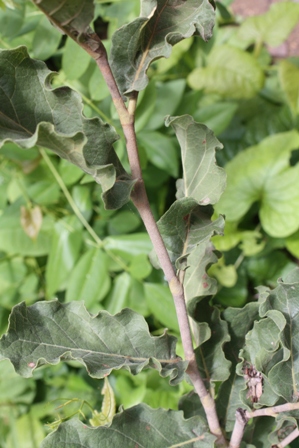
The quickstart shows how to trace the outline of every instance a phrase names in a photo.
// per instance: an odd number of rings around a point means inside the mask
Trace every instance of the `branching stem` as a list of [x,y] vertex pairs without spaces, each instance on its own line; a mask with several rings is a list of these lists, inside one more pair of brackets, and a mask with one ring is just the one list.
[[155,220],[152,213],[142,177],[142,172],[138,152],[135,129],[134,128],[134,115],[136,106],[137,92],[131,99],[127,110],[123,99],[119,91],[108,61],[106,51],[99,45],[101,50],[95,59],[111,93],[112,99],[118,113],[123,130],[126,139],[127,151],[133,179],[137,180],[132,193],[131,198],[141,217],[151,240],[173,297],[181,335],[185,358],[189,363],[187,371],[196,391],[199,396],[205,410],[210,430],[217,438],[217,445],[226,447],[227,444],[221,430],[216,410],[215,402],[207,390],[201,377],[197,366],[193,348],[192,339],[182,284],[177,277]]

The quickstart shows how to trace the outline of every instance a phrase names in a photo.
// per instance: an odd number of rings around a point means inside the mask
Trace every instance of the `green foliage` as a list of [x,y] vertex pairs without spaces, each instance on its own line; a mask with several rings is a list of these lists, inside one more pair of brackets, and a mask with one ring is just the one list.
[[[135,121],[141,166],[152,209],[173,264],[183,283],[195,344],[196,362],[206,386],[214,397],[221,424],[229,439],[234,426],[236,410],[292,403],[297,398],[298,344],[297,318],[299,273],[293,270],[299,257],[298,174],[298,57],[274,62],[265,46],[281,45],[299,19],[299,5],[289,1],[275,3],[266,14],[237,23],[228,8],[230,1],[217,3],[216,14],[209,0],[168,2],[161,0],[140,1],[126,1],[68,0],[58,9],[56,0],[26,1],[0,1],[0,325],[3,336],[0,342],[1,373],[0,378],[0,447],[56,447],[60,445],[96,447],[99,443],[126,447],[133,435],[133,444],[151,447],[180,446],[213,447],[215,437],[209,434],[204,412],[197,396],[184,381],[186,364],[178,355],[183,355],[173,299],[160,270],[152,268],[149,258],[158,266],[150,241],[134,205],[129,201],[137,180],[131,178],[120,121],[115,112],[106,83],[91,56],[80,47],[92,27],[100,36],[109,54],[111,67],[121,92],[131,99],[139,91]],[[274,418],[259,417],[246,427],[243,442],[252,447],[280,443],[280,436],[297,427],[298,411],[287,411]],[[258,404],[250,402],[243,369],[247,362],[263,373],[263,394]],[[107,414],[107,396],[99,391],[107,374],[118,404],[125,406],[111,421],[95,429],[88,428]],[[46,423],[56,430],[47,436]],[[62,23],[67,36],[62,35],[57,26]],[[6,358],[10,359],[17,372],[29,379],[18,376]],[[168,406],[173,410],[153,409]]]

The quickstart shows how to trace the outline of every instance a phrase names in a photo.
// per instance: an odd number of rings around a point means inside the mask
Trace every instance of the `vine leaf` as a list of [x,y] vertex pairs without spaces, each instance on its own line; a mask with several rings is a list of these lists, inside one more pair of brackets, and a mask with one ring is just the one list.
[[212,448],[214,445],[215,437],[209,433],[205,422],[199,417],[194,417],[185,421],[182,411],[178,411],[159,409],[152,409],[148,406],[144,404],[140,404],[124,411],[114,416],[111,426],[102,426],[95,428],[88,427],[77,419],[73,419],[61,424],[57,430],[46,437],[42,443],[40,448],[55,448],[58,446],[72,446],[76,445],[77,448],[92,448],[105,445],[118,447],[123,446],[141,447],[150,446],[157,448],[170,448],[174,446],[179,447],[189,445],[195,448]]
[[260,220],[265,231],[273,237],[285,237],[290,235],[298,229],[299,211],[299,192],[296,186],[299,170],[299,163],[291,167],[290,160],[292,151],[297,150],[299,143],[299,135],[297,131],[292,131],[278,134],[265,138],[262,142],[243,151],[225,166],[228,178],[227,188],[216,207],[217,212],[225,214],[227,221],[234,222],[241,220],[254,202],[260,201]]
[[107,208],[119,208],[129,200],[134,183],[122,166],[113,148],[113,144],[119,137],[112,127],[98,118],[86,119],[82,114],[82,103],[79,95],[67,87],[52,89],[50,84],[53,73],[49,71],[43,62],[30,59],[26,47],[20,47],[14,50],[0,50],[0,147],[7,141],[12,141],[25,149],[38,145],[49,149],[63,158],[78,166],[93,177],[102,187],[105,204]]
[[149,66],[153,61],[162,57],[170,57],[172,46],[184,39],[190,37],[194,34],[200,35],[204,40],[208,40],[212,35],[215,17],[215,12],[208,0],[175,0],[170,2],[166,0],[141,0],[141,16],[116,31],[112,38],[111,61],[111,67],[121,92],[127,94],[144,89],[148,83],[146,72]]
[[0,339],[0,359],[9,358],[19,374],[25,377],[30,377],[34,369],[45,364],[56,364],[62,360],[76,360],[85,365],[89,375],[95,378],[102,378],[106,376],[114,369],[125,368],[135,375],[147,367],[157,369],[162,377],[170,376],[170,383],[178,383],[183,377],[186,364],[175,353],[175,345],[176,339],[166,333],[159,337],[152,337],[149,332],[147,324],[143,317],[127,308],[114,316],[105,311],[101,311],[98,315],[93,316],[88,313],[82,302],[73,302],[66,304],[62,304],[57,301],[38,302],[29,307],[22,303],[14,307],[10,317],[9,331]]

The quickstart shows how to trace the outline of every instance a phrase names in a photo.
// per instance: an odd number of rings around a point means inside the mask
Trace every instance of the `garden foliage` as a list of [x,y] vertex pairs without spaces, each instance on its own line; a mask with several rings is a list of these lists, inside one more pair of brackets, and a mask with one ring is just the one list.
[[[149,202],[175,272],[183,287],[192,331],[197,369],[214,403],[228,446],[267,447],[298,436],[299,341],[298,336],[299,271],[296,267],[299,256],[298,120],[299,108],[299,59],[274,60],[268,49],[284,42],[299,19],[299,5],[290,1],[275,3],[266,14],[239,22],[229,10],[230,1],[186,0],[65,0],[0,0],[0,239],[0,405],[0,447],[53,447],[140,446],[160,448],[175,446],[206,447],[227,446],[217,432],[213,432],[198,396],[191,385],[181,325],[159,260],[140,217],[136,193],[139,180],[132,175],[132,160],[126,150],[126,115],[110,92],[97,64],[101,39],[108,53],[110,66],[123,100],[134,108],[134,122],[142,171]],[[243,443],[233,437],[240,408],[248,423],[242,430]]]

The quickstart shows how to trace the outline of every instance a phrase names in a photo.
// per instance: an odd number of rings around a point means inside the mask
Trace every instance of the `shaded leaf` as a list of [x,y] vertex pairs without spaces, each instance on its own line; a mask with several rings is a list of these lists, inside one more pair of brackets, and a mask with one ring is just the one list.
[[107,208],[119,208],[129,200],[131,190],[134,184],[122,166],[113,148],[113,143],[119,138],[113,128],[98,118],[86,119],[82,114],[82,103],[79,95],[66,86],[51,90],[50,82],[53,74],[48,70],[43,62],[30,59],[25,47],[20,47],[14,50],[0,50],[0,59],[1,74],[0,81],[0,123],[1,127],[0,136],[0,146],[7,141],[13,141],[25,149],[38,145],[50,149],[61,157],[68,160],[78,166],[84,171],[92,175],[102,187],[104,200]]
[[75,445],[79,448],[93,448],[99,444],[103,445],[119,447],[124,446],[151,448],[170,448],[174,446],[178,447],[188,445],[193,448],[213,448],[215,437],[208,433],[207,425],[198,417],[194,417],[188,420],[184,420],[182,411],[165,410],[161,409],[154,410],[143,404],[126,410],[115,416],[110,426],[102,426],[95,429],[89,428],[79,421],[74,419],[60,425],[58,430],[48,436],[41,445],[41,448],[55,448],[62,445],[66,448],[71,448]]
[[299,164],[290,167],[290,159],[292,151],[298,148],[299,142],[299,135],[297,131],[291,131],[286,133],[276,134],[265,139],[258,145],[248,148],[240,153],[225,166],[228,178],[227,188],[216,207],[217,212],[225,214],[228,221],[239,221],[249,209],[254,202],[260,201],[260,220],[265,231],[273,237],[284,237],[293,233],[298,229],[299,215],[299,192],[297,186]]
[[144,286],[146,298],[147,303],[150,310],[153,314],[162,324],[171,329],[179,333],[179,328],[175,309],[173,299],[168,286],[155,283],[145,283]]
[[124,368],[136,374],[146,367],[156,368],[163,377],[170,376],[170,381],[175,383],[181,380],[185,369],[185,363],[175,355],[175,338],[166,333],[159,337],[152,337],[149,332],[147,324],[141,316],[128,309],[114,316],[104,311],[95,316],[90,315],[86,310],[82,302],[73,302],[66,304],[62,304],[57,301],[39,302],[27,308],[23,302],[15,307],[10,316],[10,323],[8,331],[0,340],[0,359],[9,358],[19,374],[29,378],[36,367],[46,364],[56,364],[62,360],[76,360],[85,365],[89,375],[95,378],[102,378],[108,374],[114,369]]
[[258,312],[259,306],[257,303],[250,303],[241,308],[227,308],[223,314],[223,319],[227,322],[231,339],[230,341],[225,344],[224,349],[226,357],[232,364],[230,377],[221,385],[217,395],[216,404],[218,415],[221,416],[222,426],[228,431],[232,431],[235,423],[235,414],[238,407],[244,408],[244,404],[241,400],[240,393],[245,387],[245,381],[243,377],[238,375],[236,371],[236,366],[239,360],[239,352],[243,347],[245,340],[245,336],[252,327],[254,322],[259,316]]
[[37,237],[41,228],[42,224],[43,218],[41,210],[39,206],[36,206],[32,208],[27,208],[23,206],[21,206],[21,224],[25,232],[31,239],[35,240]]
[[223,45],[214,47],[209,55],[206,67],[196,68],[188,75],[188,82],[191,88],[197,90],[204,89],[206,93],[215,93],[220,95],[225,98],[235,99],[248,98],[254,97],[263,86],[264,80],[264,76],[263,71],[258,62],[252,55],[242,50],[226,45]]
[[44,15],[42,17],[35,29],[32,45],[33,54],[35,58],[45,60],[49,58],[53,55],[57,49],[61,40],[61,34],[49,21]]
[[146,72],[152,61],[162,57],[170,57],[172,46],[184,39],[196,34],[207,40],[211,37],[214,24],[215,12],[208,0],[189,0],[187,5],[184,0],[178,0],[171,2],[164,0],[153,0],[149,2],[142,0],[140,17],[116,31],[112,37],[111,66],[121,92],[126,94],[144,89],[148,83]]
[[[230,370],[231,362],[227,360],[224,354],[223,347],[230,339],[227,323],[221,319],[219,310],[210,306],[208,297],[199,302],[195,310],[192,314],[193,319],[196,321],[197,325],[193,325],[196,341],[198,346],[195,351],[197,364],[202,378],[208,384],[211,382],[227,380],[230,374]],[[201,327],[208,325],[210,331],[205,340],[204,341],[201,335]],[[198,335],[198,339],[196,338],[196,334]]]

